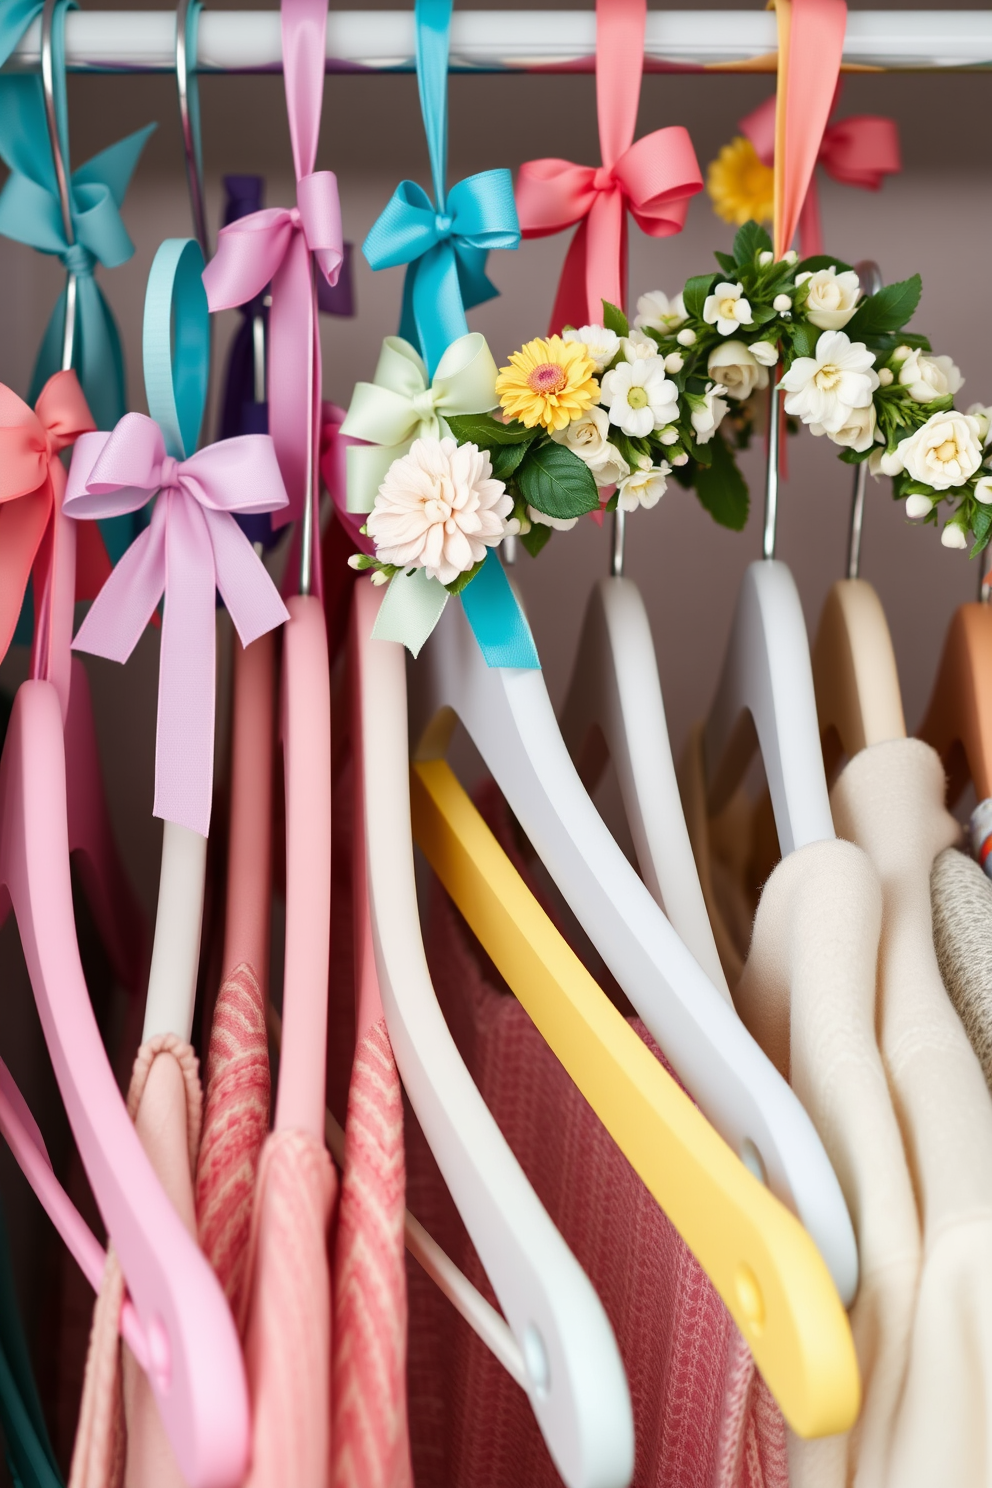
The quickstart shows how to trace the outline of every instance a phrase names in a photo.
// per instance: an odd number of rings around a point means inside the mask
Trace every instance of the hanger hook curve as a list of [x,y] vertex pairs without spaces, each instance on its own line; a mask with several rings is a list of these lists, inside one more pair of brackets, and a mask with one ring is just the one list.
[[[72,216],[68,164],[62,148],[57,105],[54,60],[53,35],[57,9],[65,0],[44,0],[41,23],[41,71],[46,123],[56,182],[64,236],[68,247],[75,246],[75,237]],[[77,293],[77,276],[71,268],[67,273],[65,311],[61,365],[62,370],[71,370],[74,354]]]
[[198,135],[197,102],[192,91],[197,87],[195,75],[197,63],[196,27],[200,0],[176,0],[175,69],[187,182],[194,232],[206,263],[210,257],[205,214],[202,160]]
[[[855,466],[848,545],[846,577],[850,580],[859,578],[868,461],[863,461]],[[874,260],[867,259],[858,262],[855,266],[862,292],[866,295],[873,295],[883,287],[883,278],[878,264]]]

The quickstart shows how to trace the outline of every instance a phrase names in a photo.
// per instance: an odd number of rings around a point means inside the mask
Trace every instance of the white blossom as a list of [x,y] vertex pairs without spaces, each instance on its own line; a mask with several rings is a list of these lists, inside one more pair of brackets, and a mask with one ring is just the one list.
[[620,345],[625,359],[629,362],[657,357],[659,353],[658,344],[642,330],[635,327],[628,336],[620,338]]
[[888,386],[892,384],[894,380],[894,375],[891,369],[886,366],[882,366],[878,371],[879,382],[880,386]]
[[582,344],[593,363],[597,373],[601,373],[616,356],[620,348],[620,339],[615,332],[600,325],[590,324],[577,329],[572,328],[564,331],[563,340]]
[[968,540],[965,532],[960,525],[952,521],[947,523],[944,527],[941,534],[941,544],[949,549],[962,550],[968,548]]
[[878,384],[877,373],[873,370],[874,356],[863,343],[852,343],[844,331],[825,331],[818,339],[814,357],[798,357],[783,378],[781,384],[788,394],[785,400],[785,411],[810,425],[816,424],[828,432],[835,432],[846,424],[852,409],[867,407]]
[[770,367],[776,364],[779,358],[779,351],[774,342],[760,340],[750,344],[748,349],[753,357],[764,367]]
[[382,562],[400,567],[421,566],[442,584],[448,584],[485,558],[487,548],[497,545],[507,533],[507,520],[514,504],[501,481],[493,479],[490,456],[471,442],[458,446],[452,438],[415,440],[409,452],[392,463],[375,497],[374,508],[367,521],[367,532],[375,540],[377,556]]
[[983,476],[976,483],[974,493],[976,500],[983,504],[992,504],[992,477],[988,476]]
[[724,282],[717,284],[713,293],[706,297],[703,310],[704,322],[715,325],[719,334],[727,336],[737,331],[741,325],[750,325],[752,321],[752,314],[749,302],[743,295],[743,285],[739,282],[735,284]]
[[664,364],[666,372],[671,374],[675,374],[681,371],[684,366],[684,359],[680,353],[676,352],[672,352],[665,357]]
[[769,381],[768,366],[762,365],[743,341],[732,339],[719,344],[711,353],[706,366],[709,376],[723,385],[728,396],[736,401],[741,401],[749,397],[754,390],[767,388]]
[[836,267],[832,266],[813,272],[806,272],[797,276],[796,282],[797,286],[805,285],[807,290],[806,307],[807,316],[811,323],[821,330],[841,330],[855,314],[860,293],[860,285],[857,273],[852,270],[837,272]]
[[630,437],[643,438],[657,428],[663,427],[677,418],[678,388],[666,377],[663,365],[657,357],[631,363],[623,361],[603,376],[601,388],[602,400],[608,409],[610,421]]
[[861,452],[870,448],[875,439],[876,425],[876,415],[873,403],[869,403],[867,407],[852,409],[848,412],[845,423],[839,429],[829,430],[817,424],[810,425],[811,431],[814,435],[826,434],[836,444]]
[[759,253],[758,258],[758,263],[759,267],[767,267],[773,262],[774,256],[772,250],[764,250]]
[[923,426],[899,443],[893,456],[883,456],[882,467],[885,474],[896,474],[903,468],[914,480],[938,490],[945,490],[962,485],[981,467],[982,451],[977,417],[952,411],[932,415]]
[[905,503],[905,512],[908,519],[916,521],[926,517],[932,509],[934,504],[933,500],[919,493],[914,493],[907,497]]
[[688,348],[694,345],[697,339],[696,332],[690,327],[686,327],[678,332],[676,338],[677,342],[684,347]]
[[907,389],[910,397],[915,401],[923,403],[953,395],[959,391],[964,380],[958,368],[949,356],[933,357],[925,354],[918,349],[914,349],[902,360],[898,377],[899,384]]
[[682,292],[677,293],[670,301],[663,291],[652,291],[639,296],[637,303],[637,311],[634,321],[635,328],[643,330],[654,329],[666,335],[683,324],[687,317]]
[[704,444],[709,442],[729,410],[729,406],[722,396],[727,390],[722,384],[708,384],[703,395],[696,395],[691,406],[690,419],[694,429],[697,443]]
[[967,410],[968,414],[977,418],[980,426],[980,436],[984,446],[987,446],[992,438],[992,407],[986,406],[979,403],[973,403]]
[[772,303],[772,307],[781,315],[792,310],[792,301],[790,296],[784,292],[775,296]]
[[659,466],[640,469],[625,477],[618,485],[618,508],[631,513],[639,508],[650,509],[656,505],[667,489],[667,478],[671,469],[667,462],[662,462]]

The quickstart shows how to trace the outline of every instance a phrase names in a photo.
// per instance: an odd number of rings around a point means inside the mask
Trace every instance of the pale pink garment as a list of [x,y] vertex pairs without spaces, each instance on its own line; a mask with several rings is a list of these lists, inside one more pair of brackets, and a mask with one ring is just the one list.
[[289,1129],[270,1133],[262,1150],[252,1220],[243,1333],[253,1417],[252,1460],[244,1488],[327,1488],[330,1456],[330,1407],[331,1307],[328,1234],[337,1188],[336,1174],[326,1149],[310,1133]]
[[[785,1425],[733,1322],[704,1273],[513,997],[507,993],[445,894],[438,888],[431,911],[427,949],[434,983],[453,1035],[473,1077],[539,1196],[601,1297],[619,1344],[631,1390],[636,1434],[635,1488],[788,1488]],[[410,1412],[416,1488],[549,1488],[560,1483],[525,1396],[414,1263],[408,1269],[410,1296],[409,1376]],[[492,1302],[496,1302],[415,1121],[408,1112],[408,1204],[421,1221]],[[504,814],[486,792],[485,810],[507,850],[516,858]],[[659,1051],[637,1020],[632,1025],[659,1058]]]
[[196,1174],[196,1207],[200,1244],[219,1278],[236,1319],[242,1318],[253,1201],[260,1154],[268,1131],[271,1086],[263,991],[252,967],[241,962],[222,983],[215,1006],[207,1062],[207,1080],[203,1127]]
[[[163,1427],[150,1386],[129,1351],[119,1341],[117,1326],[125,1287],[119,1265],[111,1249],[95,1309],[69,1488],[183,1488],[184,1483]],[[191,1233],[195,1233],[193,1174],[201,1131],[202,1101],[196,1054],[188,1044],[171,1034],[156,1036],[138,1049],[128,1096],[128,1110],[165,1191]]]

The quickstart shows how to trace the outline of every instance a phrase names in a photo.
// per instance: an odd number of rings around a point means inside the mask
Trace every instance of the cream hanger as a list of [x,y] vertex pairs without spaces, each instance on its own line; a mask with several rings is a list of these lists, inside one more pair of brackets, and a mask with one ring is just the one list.
[[[868,745],[907,736],[892,639],[876,589],[859,577],[861,543],[868,463],[864,460],[855,467],[846,577],[833,585],[825,602],[812,655],[814,687],[827,775],[832,776],[841,755],[850,758]],[[872,294],[883,286],[878,265],[866,260],[856,265],[864,294]]]

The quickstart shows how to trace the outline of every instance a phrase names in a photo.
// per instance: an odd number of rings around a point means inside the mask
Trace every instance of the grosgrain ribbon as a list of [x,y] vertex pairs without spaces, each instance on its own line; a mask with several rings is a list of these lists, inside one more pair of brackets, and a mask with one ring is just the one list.
[[[879,190],[886,176],[901,171],[901,158],[897,123],[889,117],[870,115],[853,115],[827,124],[821,141],[816,163],[833,179],[843,184],[874,191]],[[776,99],[773,95],[739,123],[741,130],[751,141],[759,158],[768,166],[774,165]],[[824,248],[815,169],[811,176],[798,224],[801,257],[823,254]],[[838,88],[831,108],[836,106]]]
[[774,252],[778,260],[792,244],[810,185],[833,104],[842,61],[847,11],[845,0],[776,0],[778,51],[774,162],[775,175]]
[[373,382],[356,384],[341,433],[366,444],[350,446],[347,455],[347,506],[351,513],[371,513],[376,493],[391,463],[408,451],[415,438],[442,437],[449,432],[444,415],[488,412],[497,406],[496,385],[498,370],[483,335],[470,332],[451,343],[441,357],[433,378],[428,382],[426,365],[412,345],[400,337],[385,338]]
[[663,128],[633,142],[643,65],[646,0],[597,0],[597,105],[602,166],[597,169],[554,158],[539,159],[522,164],[517,179],[517,204],[524,239],[549,235],[579,224],[565,259],[549,331],[601,321],[603,298],[623,308],[626,301],[627,254],[626,249],[627,211],[648,236],[662,238],[682,231],[690,198],[702,189],[702,178],[688,132],[680,126]]
[[30,575],[35,568],[35,603],[40,603],[47,587],[45,571],[52,544],[45,542],[53,512],[60,508],[67,478],[58,453],[72,445],[80,436],[96,427],[74,371],[57,372],[44,386],[33,410],[8,388],[0,384],[0,660],[5,655],[12,641]]
[[264,209],[229,224],[219,234],[217,252],[203,275],[211,310],[232,308],[253,299],[271,282],[272,303],[268,329],[268,421],[290,503],[274,517],[274,526],[300,518],[307,498],[308,448],[316,440],[319,414],[320,354],[311,254],[328,283],[336,284],[343,260],[344,249],[337,181],[333,172],[315,170],[324,78],[327,0],[284,0],[281,11],[286,99],[297,186],[297,205],[291,209]]
[[152,266],[145,303],[144,348],[146,395],[155,418],[129,413],[111,433],[90,433],[77,440],[63,508],[72,517],[97,517],[137,511],[156,498],[150,524],[134,541],[102,589],[75,638],[74,648],[124,663],[164,595],[160,667],[154,814],[208,835],[212,794],[215,686],[215,592],[219,590],[244,646],[289,618],[286,608],[233,514],[284,508],[287,498],[272,440],[266,435],[243,436],[219,442],[184,458],[196,442],[206,397],[208,316],[201,280],[203,257],[195,240],[165,240]]

